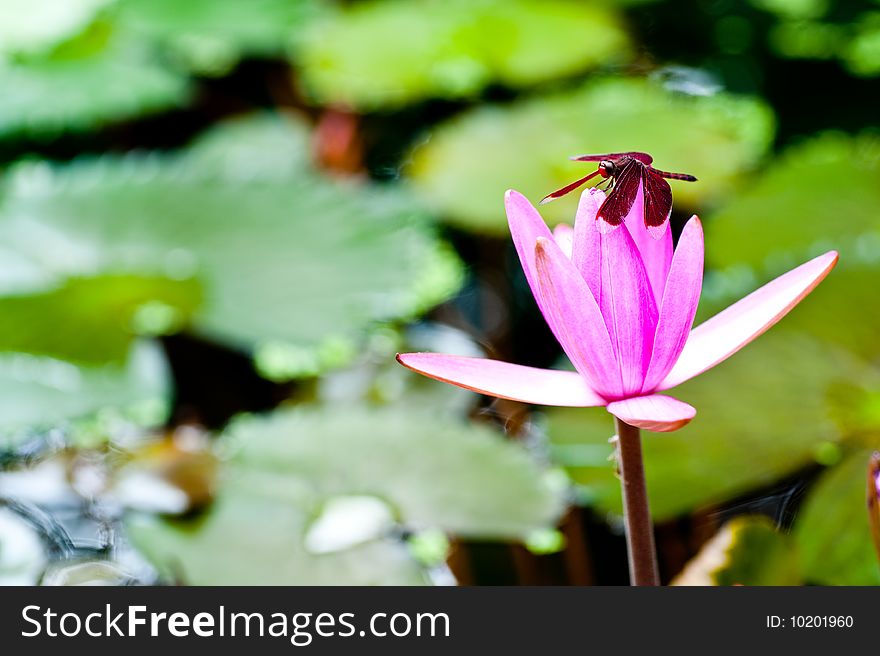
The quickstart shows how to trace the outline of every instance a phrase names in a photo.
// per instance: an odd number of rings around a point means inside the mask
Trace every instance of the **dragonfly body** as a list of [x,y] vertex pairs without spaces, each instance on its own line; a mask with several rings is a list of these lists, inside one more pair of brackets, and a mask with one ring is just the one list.
[[640,190],[643,194],[644,224],[650,234],[655,238],[660,238],[665,232],[672,206],[672,192],[666,179],[697,181],[693,175],[663,171],[652,167],[653,159],[649,154],[640,152],[579,155],[570,159],[577,161],[598,161],[598,170],[548,195],[541,202],[546,203],[573,191],[597,175],[611,180],[612,188],[597,214],[597,220],[601,221],[600,230],[606,232],[620,225],[630,212]]

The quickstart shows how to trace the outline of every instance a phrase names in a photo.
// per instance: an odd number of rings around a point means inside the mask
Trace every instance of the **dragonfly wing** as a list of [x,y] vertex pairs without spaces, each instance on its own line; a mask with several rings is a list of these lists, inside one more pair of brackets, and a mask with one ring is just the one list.
[[666,228],[666,224],[671,214],[673,198],[670,186],[664,178],[645,167],[642,174],[644,195],[644,223],[649,232],[653,237],[658,238],[662,235]]
[[623,154],[639,161],[646,165],[651,165],[654,159],[649,154],[641,152],[628,152]]
[[588,154],[573,156],[570,159],[574,161],[591,161],[614,160],[628,157],[637,160],[646,165],[650,165],[653,161],[652,157],[647,153],[635,152],[610,153],[604,154]]
[[614,188],[610,195],[605,199],[596,216],[610,226],[615,227],[622,223],[632,207],[639,189],[639,184],[644,167],[642,163],[631,158],[615,177]]

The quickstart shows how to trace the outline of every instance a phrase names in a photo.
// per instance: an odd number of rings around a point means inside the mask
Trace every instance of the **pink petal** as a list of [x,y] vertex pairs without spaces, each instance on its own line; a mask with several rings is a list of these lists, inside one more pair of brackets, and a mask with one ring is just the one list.
[[596,215],[605,197],[602,192],[592,187],[582,193],[576,218],[572,260],[599,304],[621,371],[622,395],[640,394],[651,355],[657,319],[657,305],[645,267],[634,240],[628,230],[601,231],[596,223]]
[[574,366],[587,380],[592,389],[607,398],[619,397],[622,393],[620,373],[606,326],[601,311],[588,286],[573,264],[553,241],[539,237],[535,248],[538,283],[545,314],[550,325],[557,327],[557,338]]
[[671,230],[665,229],[661,237],[655,239],[649,232],[644,223],[644,207],[643,182],[640,182],[640,188],[633,206],[625,219],[625,223],[636,245],[641,256],[650,281],[656,304],[660,306],[673,255],[673,244]]
[[623,396],[640,395],[650,361],[658,317],[658,311],[644,265],[630,233],[623,228],[601,236],[601,292],[599,304],[620,368]]
[[539,236],[552,240],[552,235],[539,213],[523,195],[513,190],[508,190],[505,194],[505,207],[512,239],[520,260],[521,265],[533,295],[541,312],[547,321],[551,329],[558,339],[558,332],[551,319],[546,311],[538,289],[535,261],[535,245]]
[[601,293],[600,273],[601,253],[601,241],[602,235],[598,229],[596,216],[601,205],[605,198],[605,194],[595,188],[588,188],[581,195],[575,219],[573,245],[571,259],[586,282],[595,299],[599,300]]
[[571,259],[573,247],[573,230],[571,226],[564,223],[560,223],[553,229],[553,237],[557,244],[566,256]]
[[696,410],[691,406],[672,397],[657,394],[615,401],[607,405],[607,411],[626,423],[641,429],[657,432],[669,432],[679,429],[691,421],[696,414]]
[[429,377],[487,395],[535,404],[546,405],[585,407],[605,405],[605,401],[590,389],[583,377],[575,372],[539,369],[488,359],[430,353],[397,354],[397,360],[406,367]]
[[691,330],[701,292],[704,258],[703,231],[699,220],[695,215],[685,226],[675,251],[667,279],[659,314],[651,359],[642,389],[643,393],[651,393],[670,371],[682,352]]
[[807,262],[772,281],[692,330],[680,357],[670,372],[656,389],[669,389],[709,369],[732,355],[771,327],[784,316],[820,283],[836,264],[839,255],[834,251],[830,251]]

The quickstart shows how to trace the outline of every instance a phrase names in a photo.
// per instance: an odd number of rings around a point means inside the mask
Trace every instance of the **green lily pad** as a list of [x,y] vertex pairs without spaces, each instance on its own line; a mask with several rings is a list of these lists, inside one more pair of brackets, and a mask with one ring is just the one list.
[[[694,212],[733,190],[742,172],[756,165],[772,141],[774,120],[770,109],[759,100],[722,94],[702,97],[685,96],[667,91],[658,84],[640,79],[594,81],[577,90],[535,99],[505,107],[482,107],[444,124],[415,153],[407,172],[416,191],[452,224],[471,231],[505,234],[507,227],[501,199],[506,188],[516,188],[537,203],[544,195],[586,174],[589,165],[567,161],[568,156],[584,152],[601,153],[638,149],[651,153],[660,169],[692,173],[701,180],[696,183],[673,183],[676,205]],[[541,208],[550,223],[574,220],[577,194]]]
[[[170,323],[233,347],[261,354],[265,370],[278,377],[316,372],[349,357],[367,330],[377,321],[410,317],[446,298],[460,285],[460,265],[450,250],[435,240],[422,212],[406,197],[384,188],[333,182],[296,163],[302,160],[303,128],[292,122],[264,116],[218,128],[190,151],[171,156],[142,156],[79,162],[55,169],[41,163],[20,165],[12,175],[0,214],[2,242],[18,257],[18,264],[0,285],[10,295],[16,281],[29,294],[46,294],[74,278],[118,275],[149,277],[155,293],[138,295],[138,302],[158,302],[158,319],[190,319],[189,324]],[[203,302],[193,310],[191,296],[174,291],[182,282],[195,280]],[[109,321],[100,331],[118,331],[121,326]],[[114,304],[113,297],[92,300],[92,304]],[[224,151],[222,135],[228,129],[228,151]],[[151,315],[147,311],[147,332],[153,334]],[[118,343],[119,337],[106,341],[104,348]],[[97,349],[104,342],[92,334]]]
[[0,61],[0,88],[4,89],[3,101],[0,105],[0,135],[23,136],[40,139],[52,138],[64,132],[88,130],[109,122],[119,121],[185,104],[190,96],[189,83],[185,78],[156,63],[141,45],[117,33],[106,23],[98,23],[84,33],[60,45],[50,53]]
[[182,3],[175,0],[123,0],[118,8],[117,17],[122,26],[159,44],[167,56],[175,58],[188,69],[201,74],[214,75],[225,74],[244,56],[278,56],[284,54],[291,38],[320,7],[314,0],[191,0]]
[[708,542],[703,546],[700,552],[673,581],[673,585],[715,585],[719,586],[740,585],[798,585],[802,582],[795,548],[790,536],[780,533],[768,518],[761,516],[741,516],[730,521]]
[[[232,425],[222,443],[232,454],[218,500],[206,516],[194,521],[165,521],[154,518],[135,518],[129,523],[133,542],[160,569],[195,584],[376,584],[423,583],[428,580],[402,542],[386,536],[329,553],[307,549],[309,529],[337,499],[374,499],[388,505],[395,519],[409,529],[438,529],[477,538],[518,538],[554,523],[563,510],[562,490],[522,449],[487,428],[469,426],[432,412],[348,407],[343,413],[329,407],[279,412],[265,418],[245,418]],[[344,536],[336,535],[335,542],[346,544]]]
[[[687,427],[673,433],[642,433],[646,473],[652,511],[659,521],[731,499],[755,488],[769,484],[813,462],[839,443],[841,436],[826,398],[829,385],[836,380],[858,380],[861,369],[844,353],[805,337],[776,328],[724,363],[671,391],[672,395],[693,405],[699,414]],[[611,416],[603,410],[552,409],[547,414],[552,459],[565,467],[581,489],[584,502],[604,512],[621,513],[620,486],[609,458],[613,451],[608,441],[614,430]]]
[[827,585],[880,585],[880,560],[872,542],[866,503],[866,482],[870,450],[860,450],[851,454],[839,465],[825,472],[810,492],[795,525],[794,534],[802,556],[804,574],[808,582]]
[[[133,543],[154,565],[166,581],[179,581],[191,585],[425,585],[429,580],[423,570],[410,556],[404,544],[387,539],[372,541],[341,552],[326,554],[312,554],[304,547],[304,535],[311,517],[302,507],[277,490],[269,492],[230,480],[207,514],[195,521],[163,520],[153,516],[136,516],[127,521],[127,531]],[[278,489],[283,487],[282,481],[276,481]]]
[[0,315],[8,318],[0,326],[0,351],[22,352],[48,356],[82,364],[99,365],[108,362],[121,362],[127,355],[132,341],[139,333],[156,335],[176,332],[185,322],[186,318],[198,304],[199,290],[193,280],[179,281],[161,277],[151,278],[127,275],[109,275],[92,278],[70,278],[59,288],[39,293],[0,297]]
[[456,0],[439,3],[428,0],[381,1],[353,4],[310,26],[299,41],[295,58],[301,69],[302,83],[317,102],[341,104],[367,110],[396,107],[431,97],[468,98],[493,82],[518,87],[572,75],[610,61],[629,58],[629,42],[616,12],[602,5],[561,0]]
[[79,432],[99,432],[102,419],[110,421],[121,419],[147,426],[156,426],[166,419],[171,391],[170,373],[160,347],[150,343],[138,343],[133,346],[128,357],[124,362],[98,366],[78,366],[66,361],[20,353],[0,353],[0,449],[11,448],[29,433],[61,426],[73,426]]
[[490,429],[446,419],[438,413],[392,408],[385,410],[361,410],[354,406],[343,411],[297,411],[277,414],[269,418],[245,420],[230,428],[230,438],[241,446],[234,460],[237,466],[309,482],[307,488],[320,498],[354,494],[377,496],[391,504],[402,523],[414,529],[440,528],[456,534],[476,538],[519,538],[555,522],[562,510],[561,491],[521,448],[509,442]]
[[789,264],[831,248],[840,249],[844,260],[855,258],[873,263],[880,260],[870,234],[880,241],[876,209],[880,204],[880,139],[873,136],[852,137],[830,132],[788,149],[739,194],[707,219],[707,261],[719,268],[748,265],[759,270],[771,268],[774,275]]

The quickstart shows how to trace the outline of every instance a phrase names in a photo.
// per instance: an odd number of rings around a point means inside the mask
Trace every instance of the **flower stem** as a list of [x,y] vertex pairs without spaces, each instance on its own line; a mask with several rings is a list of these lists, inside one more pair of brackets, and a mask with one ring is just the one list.
[[652,522],[647,494],[639,429],[615,418],[617,434],[617,458],[622,491],[631,585],[639,586],[659,586],[659,578]]

